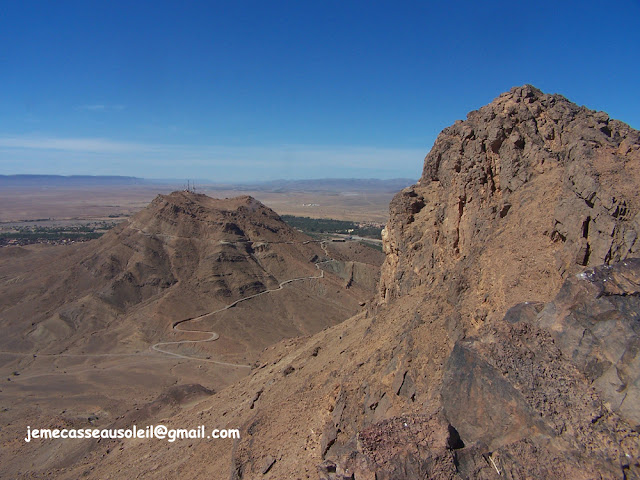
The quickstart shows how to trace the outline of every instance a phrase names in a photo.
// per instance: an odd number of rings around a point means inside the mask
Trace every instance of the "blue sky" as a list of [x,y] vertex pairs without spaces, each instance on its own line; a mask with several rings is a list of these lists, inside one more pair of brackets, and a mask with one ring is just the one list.
[[419,177],[423,160],[440,130],[514,86],[530,83],[549,93],[556,93],[640,128],[640,2],[505,2],[251,1],[203,2],[126,1],[0,1],[0,174],[28,173],[133,175],[150,178],[205,179],[231,181],[289,178],[358,177]]

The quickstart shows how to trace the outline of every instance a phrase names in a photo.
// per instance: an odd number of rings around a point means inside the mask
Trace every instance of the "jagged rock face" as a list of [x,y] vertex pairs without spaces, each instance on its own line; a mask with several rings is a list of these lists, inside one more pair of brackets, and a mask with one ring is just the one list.
[[[386,415],[379,419],[349,410],[350,400],[358,406],[358,394],[341,391],[336,400],[332,415],[333,428],[324,462],[319,467],[320,479],[473,479],[640,478],[640,439],[638,435],[638,302],[640,258],[613,265],[598,267],[568,279],[554,301],[547,304],[526,302],[513,307],[503,319],[482,327],[475,335],[458,340],[444,361],[441,381],[433,372],[425,379],[416,364],[420,361],[418,346],[413,362],[402,362],[399,354],[393,363],[405,363],[397,371],[404,380],[393,383],[385,393],[397,407],[385,406]],[[440,399],[436,412],[428,415],[429,403],[423,400],[427,389],[438,390]],[[410,395],[418,401],[405,401],[402,383],[413,376]],[[355,438],[340,445],[338,432],[353,432]],[[359,402],[363,411],[370,410],[372,402],[366,397]],[[373,389],[374,381],[371,377],[367,388]]]
[[[409,323],[410,315],[383,314],[405,319],[404,332],[387,352],[390,360],[379,381],[368,379],[366,396],[358,403],[359,392],[344,395],[351,417],[335,423],[336,436],[325,458],[335,461],[337,474],[324,476],[332,480],[347,472],[357,472],[355,478],[412,478],[411,472],[430,472],[428,478],[497,478],[505,474],[511,478],[615,478],[638,475],[637,388],[638,336],[634,276],[640,266],[632,261],[607,282],[609,290],[616,284],[616,297],[599,298],[603,289],[575,275],[590,266],[615,263],[640,253],[640,195],[640,134],[623,123],[527,85],[510,91],[442,132],[426,159],[421,181],[397,194],[390,206],[390,220],[383,234],[385,257],[380,284],[381,301],[398,313],[411,297],[423,296],[422,306]],[[426,447],[417,442],[406,457],[372,455],[357,438],[363,431],[380,430],[409,411],[443,419],[422,423],[422,435],[439,431],[448,424],[461,438],[461,448],[447,448],[446,435]],[[378,451],[390,442],[398,452],[396,433],[378,436]],[[565,281],[563,293],[545,307]],[[432,469],[454,464],[453,471]],[[421,324],[430,318],[428,331]],[[431,365],[421,358],[429,354]]]
[[558,347],[590,381],[610,410],[617,413],[636,429],[640,431],[640,259],[634,258],[615,264],[611,267],[599,267],[590,269],[568,279],[553,302],[547,305],[537,318],[528,320],[549,331]]
[[[442,397],[445,416],[456,428],[465,443],[484,446],[496,459],[498,470],[526,472],[523,477],[544,478],[621,478],[636,478],[640,473],[638,462],[640,447],[638,439],[638,363],[640,359],[638,347],[638,302],[640,259],[633,259],[613,265],[598,267],[568,279],[555,299],[547,305],[532,303],[520,304],[510,309],[503,321],[482,329],[478,335],[457,342],[447,362],[442,389]],[[541,467],[533,459],[544,451],[548,461]],[[472,454],[463,449],[459,453],[462,458]]]
[[382,270],[379,295],[385,300],[405,294],[417,285],[441,281],[450,284],[449,300],[479,323],[493,310],[503,314],[505,309],[524,295],[533,300],[548,300],[567,276],[585,267],[618,261],[639,252],[640,202],[637,187],[640,182],[640,133],[621,122],[609,119],[607,114],[580,107],[557,95],[546,95],[530,85],[513,89],[442,132],[425,160],[422,177],[417,184],[400,192],[390,204],[390,219],[383,237],[387,258]]

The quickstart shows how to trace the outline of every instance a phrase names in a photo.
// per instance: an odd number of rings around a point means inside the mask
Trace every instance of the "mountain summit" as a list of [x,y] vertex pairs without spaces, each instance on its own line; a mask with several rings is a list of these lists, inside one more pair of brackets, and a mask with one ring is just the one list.
[[[37,351],[44,353],[66,352],[71,354],[130,353],[142,351],[152,343],[167,339],[174,340],[180,335],[171,328],[176,322],[213,312],[239,299],[279,288],[282,281],[319,275],[315,262],[328,258],[320,243],[291,228],[273,211],[248,195],[224,200],[186,191],[179,191],[168,195],[159,195],[144,209],[97,240],[63,250],[57,257],[49,251],[42,252],[48,261],[42,261],[37,252],[27,254],[19,260],[38,275],[20,275],[18,280],[4,284],[5,297],[12,304],[1,313],[13,333],[2,340],[6,350]],[[265,309],[264,302],[242,303],[232,317],[225,312],[206,320],[222,331],[215,349],[221,354],[249,364],[265,346],[283,338],[314,333],[347,317],[359,309],[359,303],[371,295],[355,283],[348,291],[339,277],[328,275],[325,281],[334,286],[321,293],[311,280],[292,283],[287,295]],[[211,345],[179,345],[201,350]],[[38,293],[45,283],[48,289],[44,295]],[[195,351],[190,353],[196,356],[211,353]],[[28,326],[23,322],[27,312],[30,319]]]
[[384,237],[387,258],[383,269],[380,294],[384,298],[401,296],[416,285],[427,282],[445,282],[453,287],[451,301],[460,304],[463,315],[481,323],[486,313],[500,318],[507,307],[522,299],[548,300],[555,294],[564,278],[589,266],[611,263],[640,252],[640,217],[635,216],[640,209],[638,190],[640,183],[640,133],[603,112],[595,112],[576,105],[559,95],[548,95],[529,85],[511,90],[442,132],[425,160],[422,177],[417,184],[402,191],[390,205],[391,218]]

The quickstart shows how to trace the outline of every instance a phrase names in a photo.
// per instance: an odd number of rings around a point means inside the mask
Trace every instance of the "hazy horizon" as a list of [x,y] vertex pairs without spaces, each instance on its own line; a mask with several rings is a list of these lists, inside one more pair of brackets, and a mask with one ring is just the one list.
[[197,178],[175,177],[171,178],[151,177],[141,177],[129,175],[90,175],[78,174],[64,175],[60,174],[24,173],[16,173],[14,174],[0,174],[0,178],[23,177],[29,178],[38,177],[53,177],[66,179],[83,178],[93,178],[98,179],[103,178],[144,180],[152,182],[160,182],[164,181],[171,182],[205,182],[208,184],[226,184],[230,185],[253,184],[264,184],[281,182],[285,183],[289,182],[293,183],[298,182],[354,181],[361,182],[372,181],[383,182],[406,181],[417,181],[418,177],[414,178],[404,177],[380,178],[374,177],[315,177],[311,178],[307,177],[301,178],[278,178],[271,180],[243,180],[240,182],[214,182],[213,180],[205,178]]

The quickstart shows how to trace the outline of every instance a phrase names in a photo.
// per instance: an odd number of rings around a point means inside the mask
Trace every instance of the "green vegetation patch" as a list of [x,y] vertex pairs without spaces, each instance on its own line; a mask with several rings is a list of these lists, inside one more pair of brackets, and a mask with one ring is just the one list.
[[292,227],[300,230],[305,233],[311,235],[324,234],[340,234],[351,235],[369,238],[381,239],[381,234],[382,228],[381,226],[342,220],[313,218],[288,215],[284,215],[280,217]]
[[91,225],[58,226],[54,227],[34,226],[20,226],[15,228],[14,231],[0,232],[0,246],[11,245],[25,245],[38,243],[59,244],[82,242],[98,238],[115,225],[115,223],[109,222],[96,222]]

